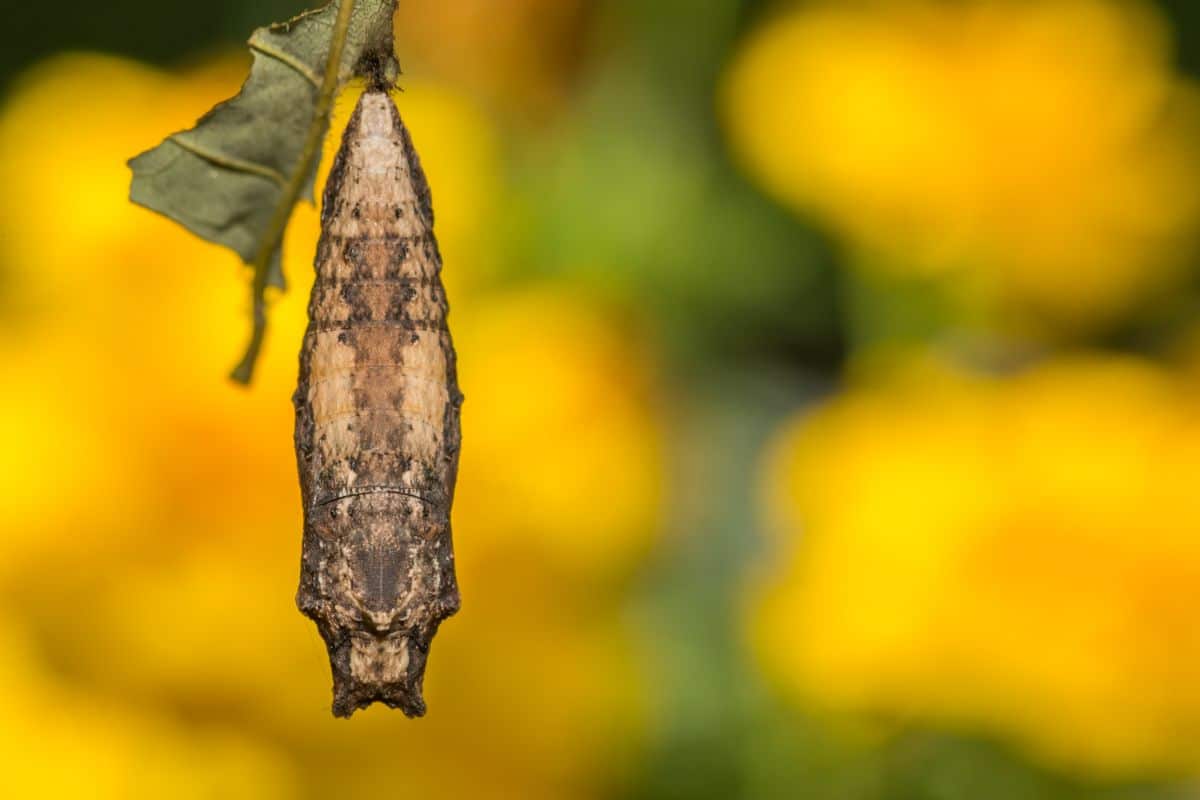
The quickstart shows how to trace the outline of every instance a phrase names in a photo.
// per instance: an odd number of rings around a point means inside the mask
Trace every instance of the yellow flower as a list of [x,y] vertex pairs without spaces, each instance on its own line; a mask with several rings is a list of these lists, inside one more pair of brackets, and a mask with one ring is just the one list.
[[754,627],[758,649],[772,673],[796,691],[837,708],[880,711],[917,719],[993,730],[1017,738],[1049,759],[1114,773],[1195,766],[1200,747],[1200,501],[1194,479],[1200,468],[1200,398],[1172,377],[1143,362],[1095,357],[1053,362],[1011,379],[970,377],[927,366],[848,393],[780,433],[769,468],[769,506],[788,565],[756,612]]
[[721,110],[733,151],[748,172],[779,200],[827,220],[859,250],[861,264],[904,274],[957,276],[970,284],[969,292],[1068,326],[1105,321],[1171,281],[1195,250],[1200,198],[1194,189],[1200,174],[1200,127],[1194,87],[1175,74],[1165,24],[1145,3],[1102,0],[970,0],[960,3],[876,0],[868,3],[811,3],[776,18],[751,37],[729,71],[721,96]]
[[5,753],[5,768],[0,774],[0,793],[8,797],[113,798],[117,800],[171,797],[295,798],[298,786],[295,772],[282,754],[243,734],[217,728],[190,730],[161,716],[97,701],[94,697],[62,687],[46,677],[46,665],[38,663],[30,642],[7,615],[0,624],[3,657],[0,661],[0,743]]
[[603,314],[577,294],[545,287],[488,297],[486,302],[456,310],[453,322],[460,351],[461,384],[467,399],[463,413],[464,441],[455,519],[470,520],[480,549],[526,543],[580,577],[621,571],[643,552],[658,526],[662,489],[662,448],[644,352],[636,344],[636,327]]

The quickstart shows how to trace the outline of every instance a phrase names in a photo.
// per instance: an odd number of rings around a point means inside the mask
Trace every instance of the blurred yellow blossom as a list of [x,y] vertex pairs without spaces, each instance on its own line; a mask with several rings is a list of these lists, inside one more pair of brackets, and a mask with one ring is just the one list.
[[[0,426],[8,446],[0,457],[0,477],[21,490],[0,522],[0,616],[30,630],[47,657],[25,659],[21,647],[0,648],[0,674],[20,673],[11,690],[51,707],[100,710],[46,738],[58,747],[50,795],[79,796],[69,782],[112,773],[115,796],[139,796],[117,780],[144,767],[153,796],[215,794],[212,782],[233,782],[249,796],[378,796],[384,791],[432,798],[588,797],[637,742],[639,682],[619,620],[618,580],[655,535],[660,499],[656,412],[643,373],[646,347],[586,299],[555,288],[484,295],[500,167],[491,118],[444,86],[407,80],[398,100],[431,180],[468,404],[456,538],[465,608],[439,634],[428,676],[429,717],[416,724],[382,708],[365,712],[348,725],[330,718],[328,665],[316,630],[295,610],[301,523],[291,431],[291,403],[318,230],[316,210],[301,204],[288,234],[286,254],[292,289],[272,304],[272,327],[256,383],[246,392],[224,378],[249,333],[247,276],[236,257],[127,202],[127,159],[237,90],[241,60],[220,61],[178,77],[108,56],[80,54],[54,58],[20,78],[0,115],[0,272],[6,305],[19,313],[0,322]],[[7,702],[0,733],[7,740],[38,739],[56,716]],[[330,138],[344,127],[355,96],[353,89],[339,101]],[[32,748],[29,764],[49,768]],[[544,417],[531,427],[526,406]]]
[[134,798],[288,798],[297,795],[296,775],[282,754],[228,730],[190,730],[165,718],[127,710],[55,684],[44,664],[38,664],[33,647],[12,618],[0,619],[0,642],[4,655],[0,662],[0,746],[5,754],[5,768],[0,774],[0,793],[8,797],[81,797],[126,800]]
[[1147,3],[1104,0],[971,0],[951,3],[928,0],[868,0],[856,3],[814,2],[777,16],[750,38],[730,69],[722,91],[721,109],[732,148],[747,171],[781,201],[824,218],[859,249],[859,263],[904,274],[957,276],[969,297],[1070,328],[1109,320],[1171,281],[1194,252],[1200,217],[1200,111],[1194,86],[1174,73],[1168,29]]
[[1200,556],[1200,395],[1160,369],[1137,360],[1095,356],[1055,361],[1009,378],[975,377],[924,364],[860,386],[794,423],[777,438],[769,470],[769,510],[788,565],[757,610],[754,627],[757,646],[771,671],[787,685],[832,707],[883,712],[921,720],[992,729],[1021,740],[1047,758],[1115,773],[1194,767],[1200,752]]
[[638,327],[606,315],[575,293],[543,288],[489,297],[484,303],[455,310],[455,331],[461,353],[461,382],[467,401],[464,407],[464,437],[471,439],[462,456],[458,514],[488,520],[479,530],[489,543],[509,547],[522,541],[554,556],[561,567],[583,575],[596,570],[619,571],[645,552],[650,533],[659,529],[659,510],[663,492],[661,432],[656,420],[646,350],[637,346]]

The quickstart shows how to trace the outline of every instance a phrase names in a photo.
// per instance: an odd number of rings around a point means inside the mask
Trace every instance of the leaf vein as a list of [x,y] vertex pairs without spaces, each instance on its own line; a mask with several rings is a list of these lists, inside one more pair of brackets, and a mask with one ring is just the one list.
[[169,139],[183,149],[197,156],[220,166],[234,170],[257,175],[268,179],[282,187],[287,186],[287,179],[282,173],[264,165],[230,156],[203,147],[178,135],[174,135]]
[[288,52],[273,46],[261,40],[256,36],[251,39],[248,44],[251,49],[273,58],[291,68],[302,76],[315,88],[320,89],[323,80],[302,61]]

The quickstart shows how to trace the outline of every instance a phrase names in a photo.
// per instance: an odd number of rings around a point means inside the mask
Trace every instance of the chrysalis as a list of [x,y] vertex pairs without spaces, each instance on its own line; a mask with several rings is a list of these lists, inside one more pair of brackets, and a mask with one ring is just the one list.
[[301,351],[295,438],[305,515],[301,578],[297,601],[302,612],[315,621],[328,649],[333,672],[335,716],[347,716],[378,701],[417,717],[425,713],[422,684],[429,647],[440,623],[459,609],[450,524],[460,442],[460,395],[456,377],[456,357],[447,325],[448,312],[428,186],[409,135],[389,94],[380,88],[364,92],[347,127],[325,190],[308,328]]

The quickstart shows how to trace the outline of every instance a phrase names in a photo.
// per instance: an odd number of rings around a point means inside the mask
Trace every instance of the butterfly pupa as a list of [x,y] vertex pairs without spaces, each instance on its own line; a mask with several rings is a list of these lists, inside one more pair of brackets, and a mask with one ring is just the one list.
[[304,508],[304,535],[298,607],[317,624],[330,656],[334,688],[333,714],[341,717],[379,701],[412,717],[425,714],[422,686],[429,647],[440,623],[459,609],[450,523],[460,444],[460,394],[456,374],[456,355],[447,324],[448,311],[428,185],[410,136],[388,91],[373,88],[361,95],[345,133],[325,187],[308,326],[302,346],[297,394],[295,440]]

